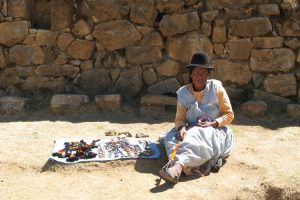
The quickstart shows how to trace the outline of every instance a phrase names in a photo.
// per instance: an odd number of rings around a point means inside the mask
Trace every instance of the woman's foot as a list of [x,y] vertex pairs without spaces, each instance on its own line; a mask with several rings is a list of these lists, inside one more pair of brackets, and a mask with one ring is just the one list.
[[202,176],[202,174],[199,170],[199,167],[191,167],[185,166],[183,169],[183,173],[187,176]]
[[175,165],[169,168],[165,169],[166,168],[161,169],[159,173],[162,178],[175,184],[178,183],[180,175],[183,169],[182,165],[178,164],[175,164]]

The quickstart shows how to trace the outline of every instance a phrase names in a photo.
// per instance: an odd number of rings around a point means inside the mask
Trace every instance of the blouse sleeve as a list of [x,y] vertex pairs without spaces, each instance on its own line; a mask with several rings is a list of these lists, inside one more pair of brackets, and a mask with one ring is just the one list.
[[218,126],[221,127],[222,127],[231,123],[234,118],[234,115],[230,101],[230,100],[225,89],[222,85],[219,85],[217,89],[218,107],[219,107],[220,115],[216,120],[218,122]]
[[186,124],[186,110],[184,106],[178,101],[177,104],[177,109],[175,119],[175,128],[177,129],[181,126],[185,126]]

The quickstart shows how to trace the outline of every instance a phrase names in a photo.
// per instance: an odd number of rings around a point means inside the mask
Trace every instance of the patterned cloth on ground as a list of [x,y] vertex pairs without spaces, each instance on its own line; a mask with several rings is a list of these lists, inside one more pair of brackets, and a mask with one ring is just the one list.
[[76,163],[80,162],[101,161],[106,161],[124,159],[150,158],[160,158],[160,151],[156,144],[152,142],[144,140],[133,138],[113,138],[107,138],[99,140],[76,140],[64,139],[56,140],[54,143],[51,159],[63,163]]

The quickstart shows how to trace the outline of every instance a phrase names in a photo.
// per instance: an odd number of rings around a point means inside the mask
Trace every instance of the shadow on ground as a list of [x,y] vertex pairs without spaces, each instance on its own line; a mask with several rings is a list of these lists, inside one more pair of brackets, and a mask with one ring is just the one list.
[[285,113],[275,113],[277,112],[272,113],[268,113],[263,117],[259,117],[253,118],[247,117],[241,114],[240,112],[236,111],[235,114],[235,120],[231,123],[235,125],[254,126],[260,126],[273,130],[286,127],[296,127],[300,126],[300,118],[292,118],[288,115]]
[[0,116],[0,122],[11,122],[22,121],[26,122],[41,121],[65,121],[74,123],[89,122],[100,122],[107,121],[113,123],[119,123],[123,124],[134,123],[149,123],[149,124],[165,122],[174,122],[175,111],[167,111],[164,113],[157,115],[152,115],[140,114],[138,107],[132,106],[131,107],[127,107],[121,111],[117,112],[103,112],[93,107],[81,107],[75,110],[70,110],[58,113],[54,113],[49,109],[31,110],[27,109],[21,112],[1,113]]
[[[163,113],[158,113],[140,114],[138,105],[125,105],[120,112],[103,112],[99,110],[93,105],[89,105],[84,107],[81,107],[75,110],[70,110],[63,112],[58,113],[54,113],[47,108],[35,110],[26,109],[25,111],[12,113],[1,113],[0,118],[0,122],[11,122],[22,121],[26,122],[39,121],[66,121],[74,123],[89,122],[100,122],[107,121],[113,123],[127,124],[130,123],[146,123],[153,124],[157,123],[168,122],[173,123],[174,121],[176,111],[174,108],[167,110]],[[235,118],[232,124],[236,125],[255,126],[261,126],[273,130],[280,128],[300,125],[300,119],[292,118],[287,115],[288,114],[277,112],[269,112],[263,117],[251,118],[244,116],[240,113],[238,109],[234,109]]]

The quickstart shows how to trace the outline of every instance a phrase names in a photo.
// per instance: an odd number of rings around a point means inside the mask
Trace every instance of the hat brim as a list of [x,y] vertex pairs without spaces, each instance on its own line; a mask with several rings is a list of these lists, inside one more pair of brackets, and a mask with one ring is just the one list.
[[190,64],[186,66],[187,68],[192,67],[200,67],[213,70],[215,69],[213,66],[205,64],[206,65],[202,64]]

